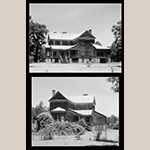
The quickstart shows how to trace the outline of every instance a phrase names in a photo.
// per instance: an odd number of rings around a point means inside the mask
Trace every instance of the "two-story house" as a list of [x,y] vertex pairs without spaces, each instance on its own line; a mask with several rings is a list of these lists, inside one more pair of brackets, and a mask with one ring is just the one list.
[[79,34],[70,34],[66,32],[59,33],[55,32],[49,32],[46,37],[46,43],[45,47],[47,55],[47,59],[46,60],[53,63],[59,63],[57,62],[66,63],[77,62],[81,63],[85,63],[87,60],[94,63],[96,62],[99,63],[104,63],[108,62],[108,59],[110,62],[110,48],[102,46],[102,45],[95,44],[95,41],[96,37],[92,34],[92,30],[90,29],[91,30],[87,30]]
[[60,120],[62,116],[63,116],[65,120],[67,120],[71,122],[75,122],[82,118],[84,118],[87,124],[91,125],[95,125],[99,124],[100,125],[104,125],[106,122],[106,116],[96,111],[95,108],[96,103],[95,96],[84,94],[80,96],[66,96],[60,92],[58,91],[53,90],[52,92],[52,96],[49,100],[50,104],[50,112],[54,119],[55,120],[59,119]]

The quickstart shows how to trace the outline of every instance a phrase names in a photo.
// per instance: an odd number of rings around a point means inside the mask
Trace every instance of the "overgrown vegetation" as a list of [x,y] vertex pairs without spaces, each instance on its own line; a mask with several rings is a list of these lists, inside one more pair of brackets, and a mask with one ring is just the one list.
[[45,105],[44,107],[44,103],[41,101],[39,104],[34,107],[32,107],[32,113],[31,111],[32,115],[32,122],[33,124],[36,120],[37,122],[37,116],[42,113],[44,112],[48,112],[48,109]]
[[[62,116],[61,120],[54,120],[50,113],[49,114],[48,108],[45,107],[43,102],[41,102],[34,108],[32,108],[32,118],[34,118],[32,122],[32,135],[34,140],[34,137],[38,137],[42,140],[49,140],[53,139],[55,135],[59,137],[61,136],[65,136],[72,135],[78,140],[80,140],[81,135],[88,131],[92,131],[94,134],[93,140],[100,141],[107,140],[107,138],[105,135],[105,139],[101,138],[103,132],[105,133],[103,126],[94,126],[93,128],[88,125],[87,124],[83,118],[81,119],[77,122],[72,122],[64,121],[64,119]],[[113,115],[109,117],[108,117],[106,122],[108,128],[117,129],[119,129],[119,118]]]
[[63,118],[60,122],[59,120],[55,121],[54,120],[51,115],[49,115],[46,113],[42,113],[37,116],[37,121],[34,123],[32,123],[32,135],[37,135],[42,137],[40,138],[45,140],[52,139],[54,135],[60,136],[65,135],[65,136],[70,135],[76,135],[76,138],[79,139],[80,139],[80,136],[85,133],[85,129],[86,130],[84,126],[86,126],[84,121],[82,120],[81,120],[78,122],[77,123],[73,122],[64,121]]
[[44,47],[43,49],[43,45],[47,42],[45,42],[45,35],[46,35],[48,31],[46,25],[40,24],[36,22],[33,21],[30,15],[29,18],[29,60],[30,64],[32,62],[44,61],[45,59],[46,53]]
[[114,116],[114,115],[109,116],[111,117],[107,117],[106,122],[106,123],[108,127],[108,128],[113,129],[119,129],[119,117]]
[[112,87],[111,88],[115,93],[119,92],[119,77],[109,77],[108,79],[107,77],[107,81],[112,83]]
[[116,25],[113,25],[112,30],[110,31],[112,31],[115,38],[115,39],[111,46],[111,57],[112,61],[118,62],[122,61],[122,21],[118,21]]

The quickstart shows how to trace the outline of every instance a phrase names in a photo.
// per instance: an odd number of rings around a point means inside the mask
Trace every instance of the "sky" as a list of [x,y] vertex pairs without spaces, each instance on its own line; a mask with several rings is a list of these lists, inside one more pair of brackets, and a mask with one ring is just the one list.
[[86,30],[92,29],[92,34],[96,37],[96,41],[98,41],[104,46],[110,46],[114,40],[114,37],[112,32],[111,31],[112,26],[116,24],[117,22],[121,20],[121,4],[30,4],[29,9],[29,13],[31,16],[34,22],[37,22],[41,24],[45,24],[47,27],[49,31],[54,32],[54,31],[60,33],[64,31],[67,31],[67,33],[73,33],[78,34]]
[[107,77],[32,77],[32,106],[34,107],[40,103],[40,101],[43,101],[45,106],[49,106],[49,102],[48,101],[52,96],[52,90],[60,91],[63,94],[67,97],[68,96],[80,96],[84,94],[93,95],[95,96],[96,102],[95,110],[107,116],[111,116],[112,114],[116,116],[119,116],[119,93],[114,93],[114,92],[111,88],[112,84],[106,81]]

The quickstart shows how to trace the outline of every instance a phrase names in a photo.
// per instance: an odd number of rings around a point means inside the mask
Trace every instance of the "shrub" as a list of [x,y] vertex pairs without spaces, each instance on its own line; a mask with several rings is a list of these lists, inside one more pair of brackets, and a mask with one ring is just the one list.
[[46,126],[54,122],[54,121],[53,117],[48,113],[50,112],[44,112],[40,114],[37,116],[37,127],[38,131],[41,129],[45,128]]
[[67,121],[57,121],[54,123],[55,133],[57,135],[69,135],[76,134],[82,131],[84,128],[76,123],[72,123]]
[[95,127],[96,133],[96,139],[94,140],[99,141],[101,140],[102,131],[103,133],[104,129],[103,126],[97,126]]
[[[83,120],[78,122],[79,123],[64,121],[65,120],[58,121],[60,120],[54,121],[50,114],[49,113],[47,117],[47,114],[43,113],[39,115],[38,114],[37,121],[38,131],[37,135],[40,135],[42,140],[48,140],[53,139],[53,136],[56,135],[60,136],[64,135],[68,136],[66,135],[75,135],[77,136],[75,137],[79,139],[81,135],[85,133],[86,129],[82,126],[86,126],[85,125]],[[34,126],[32,126],[32,129],[34,129]]]
[[54,132],[55,132],[52,124],[50,125],[46,125],[45,128],[40,129],[38,133],[38,135],[42,136],[41,137],[41,139],[45,140],[49,140],[53,139]]

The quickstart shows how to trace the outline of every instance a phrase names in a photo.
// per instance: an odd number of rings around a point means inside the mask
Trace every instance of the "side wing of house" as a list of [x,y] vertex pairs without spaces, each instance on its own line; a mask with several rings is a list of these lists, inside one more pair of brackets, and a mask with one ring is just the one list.
[[98,113],[98,112],[93,110],[92,115],[93,121],[92,119],[93,125],[105,125],[106,123],[106,116],[105,116],[102,114]]
[[[95,47],[91,46],[93,45],[89,43],[78,43],[77,45],[71,48],[70,49],[70,56],[71,58],[75,57],[82,58],[95,58],[96,56],[96,51]],[[77,55],[74,55],[75,54]]]

